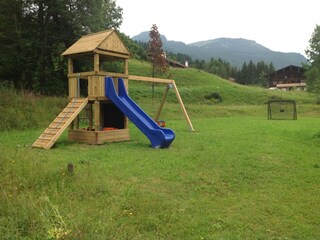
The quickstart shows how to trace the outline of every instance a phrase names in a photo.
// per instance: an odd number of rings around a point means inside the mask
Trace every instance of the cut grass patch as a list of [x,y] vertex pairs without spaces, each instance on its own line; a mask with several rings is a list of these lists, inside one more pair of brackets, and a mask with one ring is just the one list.
[[[52,150],[31,149],[30,145],[38,135],[39,131],[12,132],[1,133],[0,144],[1,157],[0,234],[5,239],[44,239],[58,233],[65,234],[65,239],[255,239],[316,239],[320,236],[318,230],[320,209],[319,200],[320,192],[318,187],[320,183],[319,168],[315,167],[319,162],[319,138],[314,138],[314,134],[319,130],[318,118],[303,118],[296,121],[269,121],[262,117],[221,117],[197,119],[192,120],[197,132],[189,133],[183,121],[174,119],[167,124],[176,131],[176,138],[169,149],[153,149],[149,147],[149,142],[135,126],[130,125],[131,141],[95,146],[67,142],[65,133]],[[74,165],[74,175],[68,174],[66,165],[71,161]]]

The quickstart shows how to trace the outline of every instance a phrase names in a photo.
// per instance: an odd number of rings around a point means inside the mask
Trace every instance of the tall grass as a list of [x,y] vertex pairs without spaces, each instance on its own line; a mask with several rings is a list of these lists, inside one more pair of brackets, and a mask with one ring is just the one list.
[[39,96],[30,92],[21,91],[15,90],[11,84],[7,82],[0,84],[0,129],[2,130],[25,129],[42,127],[46,125],[55,118],[55,117],[63,108],[67,102],[67,98],[57,97],[51,97]]

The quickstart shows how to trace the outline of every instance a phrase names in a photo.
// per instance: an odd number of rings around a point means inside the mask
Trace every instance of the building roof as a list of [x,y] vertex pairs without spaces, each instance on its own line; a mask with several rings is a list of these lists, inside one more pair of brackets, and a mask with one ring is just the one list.
[[278,73],[283,72],[287,70],[297,69],[298,70],[302,72],[303,74],[304,72],[304,68],[302,67],[297,66],[293,65],[289,65],[285,67],[277,70],[269,74],[269,76],[276,75]]
[[165,59],[170,66],[175,67],[183,68],[187,68],[187,66],[183,64],[181,64],[181,63],[165,57]]
[[61,54],[64,56],[68,56],[86,54],[93,54],[97,52],[103,55],[108,55],[121,57],[126,58],[130,58],[131,54],[127,47],[124,44],[117,34],[114,30],[108,30],[83,36],[71,46],[64,52]]

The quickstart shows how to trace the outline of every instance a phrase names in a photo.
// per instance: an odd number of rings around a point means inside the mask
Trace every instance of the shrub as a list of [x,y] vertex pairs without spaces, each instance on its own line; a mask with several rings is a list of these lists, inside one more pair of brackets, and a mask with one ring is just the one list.
[[209,93],[205,95],[204,96],[204,100],[205,98],[206,102],[215,103],[220,103],[222,102],[222,98],[220,94],[217,92],[211,92],[213,93]]

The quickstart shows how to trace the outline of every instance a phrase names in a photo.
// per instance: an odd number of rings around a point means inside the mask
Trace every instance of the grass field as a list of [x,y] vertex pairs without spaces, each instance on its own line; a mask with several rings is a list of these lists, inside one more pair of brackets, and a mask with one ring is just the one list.
[[[269,121],[261,117],[219,117],[215,118],[193,119],[196,132],[190,133],[183,121],[177,120],[166,122],[175,130],[177,137],[169,149],[153,149],[149,147],[149,142],[134,126],[130,126],[131,132],[131,141],[100,146],[92,146],[67,142],[65,134],[59,141],[54,149],[48,151],[29,148],[40,132],[38,130],[2,132],[0,139],[1,162],[0,235],[4,239],[315,239],[319,239],[320,211],[320,148],[319,119],[306,117],[295,121]],[[68,174],[66,165],[71,162],[74,164],[74,174]]]
[[[194,69],[181,70],[172,68],[171,75],[176,82],[196,132],[191,133],[176,100],[174,93],[170,91],[161,117],[176,134],[176,138],[169,149],[151,149],[148,139],[130,122],[131,141],[97,146],[68,142],[65,132],[51,150],[34,149],[30,146],[67,103],[66,98],[37,96],[29,93],[20,93],[6,87],[0,89],[0,239],[181,239],[320,239],[320,105],[316,105],[316,97],[306,92],[288,92],[270,91],[257,87],[241,86]],[[154,93],[155,97],[152,104],[151,84],[130,81],[130,95],[147,113],[154,116],[165,87],[156,85]],[[293,99],[297,101],[298,120],[267,120],[266,102],[271,99]],[[130,74],[147,76],[148,64],[132,60],[130,64]],[[203,96],[215,92],[222,96],[222,102],[208,101]],[[67,169],[69,163],[73,163],[74,171],[71,175]]]

